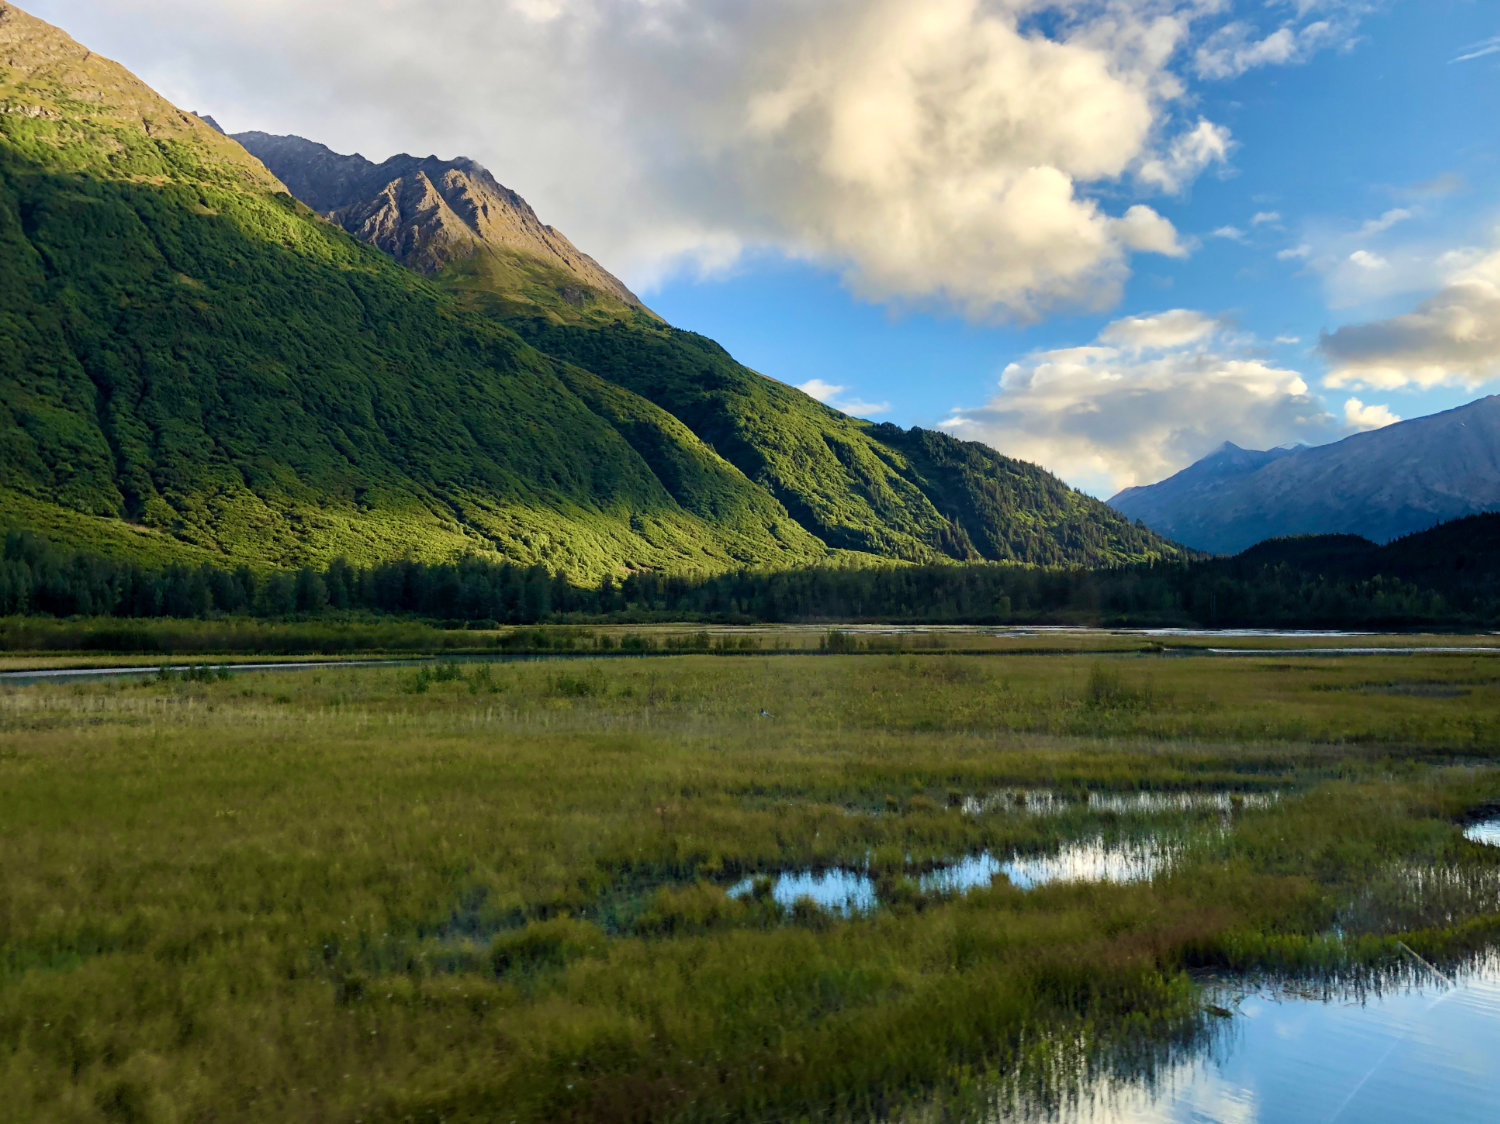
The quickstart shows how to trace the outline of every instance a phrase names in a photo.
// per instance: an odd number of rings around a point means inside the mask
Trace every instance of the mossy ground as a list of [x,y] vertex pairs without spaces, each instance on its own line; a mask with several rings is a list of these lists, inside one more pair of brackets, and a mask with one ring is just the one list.
[[[828,1117],[885,1114],[986,1073],[1052,1061],[1036,1032],[1061,1027],[1094,1052],[1122,1041],[1173,1041],[1196,1011],[1191,968],[1347,970],[1401,956],[1394,935],[1434,960],[1485,944],[1493,935],[1500,854],[1463,839],[1461,817],[1500,798],[1500,664],[1484,656],[1246,659],[931,654],[662,659],[315,671],[0,689],[0,1081],[15,1119],[582,1120]],[[1003,884],[956,901],[917,893],[902,872],[976,850],[1042,852],[1069,839],[1135,837],[1165,832],[1188,846],[1172,872],[1138,885],[1057,885],[1023,893]],[[1122,815],[1075,805],[1058,817],[962,812],[955,797],[1019,789],[1279,791],[1281,800],[1222,819],[1214,810]],[[835,863],[870,865],[887,889],[887,906],[852,921],[724,894],[744,874]],[[1416,891],[1410,871],[1448,871]]]

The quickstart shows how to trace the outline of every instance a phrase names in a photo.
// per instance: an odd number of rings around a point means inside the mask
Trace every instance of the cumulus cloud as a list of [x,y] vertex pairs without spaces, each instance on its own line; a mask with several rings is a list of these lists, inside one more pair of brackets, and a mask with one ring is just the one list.
[[1368,405],[1358,398],[1352,397],[1345,401],[1344,412],[1346,425],[1351,429],[1357,431],[1367,431],[1381,428],[1403,420],[1383,404],[1374,404]]
[[1500,248],[1473,262],[1466,253],[1453,259],[1461,264],[1437,293],[1418,304],[1414,311],[1383,320],[1347,326],[1322,337],[1319,347],[1332,368],[1325,382],[1331,386],[1364,386],[1385,389],[1447,385],[1473,387],[1500,377],[1500,252]]
[[1302,57],[1320,35],[1318,7],[1298,11],[1291,23],[1296,51],[1258,47],[1235,11],[1264,11],[1258,0],[559,0],[318,0],[34,0],[34,10],[130,64],[176,100],[212,112],[229,127],[296,132],[377,158],[399,150],[469,155],[487,165],[578,243],[641,288],[676,270],[723,270],[748,252],[776,252],[841,270],[854,291],[874,301],[950,305],[973,317],[1032,319],[1059,307],[1104,310],[1117,301],[1134,255],[1186,253],[1172,224],[1146,201],[1110,202],[1128,191],[1174,194],[1229,157],[1233,141],[1223,125],[1187,114],[1192,75]]
[[1135,353],[1151,350],[1160,350],[1180,348],[1203,341],[1220,329],[1220,321],[1194,310],[1178,309],[1158,314],[1123,318],[1105,327],[1099,336],[1099,343]]
[[821,402],[845,413],[860,417],[876,416],[890,412],[890,402],[869,402],[854,398],[847,397],[848,387],[843,385],[836,385],[814,378],[795,387]]
[[1152,316],[1119,320],[1105,328],[1092,345],[1034,353],[1005,368],[998,392],[985,406],[956,412],[942,427],[956,435],[984,442],[1007,454],[1043,464],[1076,485],[1103,495],[1134,485],[1159,480],[1207,454],[1225,440],[1260,448],[1295,440],[1315,442],[1336,435],[1337,425],[1297,371],[1282,368],[1251,352],[1221,322],[1196,311],[1178,309]]
[[1252,219],[1252,226],[1257,226],[1269,224],[1273,225],[1278,224],[1282,221],[1282,215],[1278,212],[1259,212],[1254,215]]
[[1287,261],[1306,260],[1312,256],[1313,248],[1308,244],[1304,243],[1278,251],[1276,256],[1280,260]]

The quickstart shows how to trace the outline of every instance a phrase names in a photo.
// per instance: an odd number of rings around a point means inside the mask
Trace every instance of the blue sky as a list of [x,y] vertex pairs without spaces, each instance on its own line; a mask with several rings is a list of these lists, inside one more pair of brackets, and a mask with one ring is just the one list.
[[356,0],[33,0],[32,10],[127,65],[180,104],[212,113],[229,128],[297,133],[376,158],[402,151],[477,158],[674,323],[716,338],[748,365],[857,413],[907,425],[938,426],[1044,465],[1096,495],[1162,478],[1229,439],[1248,447],[1323,440],[1460,405],[1500,386],[1500,4],[1479,0],[831,0],[384,0],[375,21]]
[[[1447,409],[1500,389],[1500,382],[1350,391],[1320,386],[1329,365],[1316,346],[1322,331],[1399,314],[1437,286],[1430,271],[1413,268],[1360,290],[1301,257],[1277,257],[1308,245],[1397,256],[1406,248],[1429,254],[1494,243],[1500,202],[1500,51],[1458,63],[1451,61],[1500,34],[1500,5],[1478,0],[1422,0],[1391,4],[1364,19],[1352,46],[1322,51],[1304,65],[1254,69],[1232,80],[1200,86],[1199,112],[1230,127],[1237,144],[1226,167],[1201,176],[1182,198],[1159,201],[1156,208],[1200,244],[1189,257],[1138,264],[1119,305],[1105,314],[1060,314],[1031,325],[973,323],[954,313],[904,313],[854,298],[835,271],[768,255],[718,278],[677,277],[650,292],[651,304],[671,321],[715,337],[750,366],[794,384],[814,380],[845,388],[844,399],[879,407],[881,420],[932,427],[993,397],[1001,370],[1029,353],[1089,343],[1113,319],[1184,307],[1223,317],[1259,340],[1257,351],[1300,373],[1339,419],[1351,395],[1407,419]],[[1400,210],[1411,213],[1384,231],[1360,235],[1366,225]],[[1111,482],[1071,472],[1074,482],[1108,494]],[[1274,437],[1318,440],[1290,429]],[[1222,439],[1235,435],[1227,418]]]

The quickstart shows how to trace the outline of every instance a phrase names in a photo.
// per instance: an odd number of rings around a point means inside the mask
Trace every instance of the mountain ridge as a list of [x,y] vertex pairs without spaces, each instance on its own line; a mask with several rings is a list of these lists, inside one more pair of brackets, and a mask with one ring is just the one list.
[[1381,544],[1453,519],[1500,508],[1500,396],[1489,396],[1450,410],[1358,434],[1327,445],[1224,456],[1222,449],[1158,484],[1123,491],[1108,502],[1119,511],[1190,547],[1222,554],[1235,554],[1263,540],[1305,534],[1356,534]]
[[558,293],[569,303],[580,307],[590,292],[627,309],[645,308],[632,291],[553,227],[543,223],[523,197],[499,183],[488,170],[466,157],[449,160],[400,154],[377,164],[359,155],[344,155],[307,138],[248,131],[232,137],[286,183],[291,194],[362,241],[381,249],[408,267],[428,275],[481,256],[498,257],[500,265],[515,268],[511,253],[531,258],[575,280],[573,285],[561,285]]

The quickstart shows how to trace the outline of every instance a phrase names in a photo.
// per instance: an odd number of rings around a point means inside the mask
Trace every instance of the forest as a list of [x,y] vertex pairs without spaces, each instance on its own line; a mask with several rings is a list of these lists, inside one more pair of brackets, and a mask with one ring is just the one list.
[[1493,627],[1500,619],[1500,590],[1493,580],[1500,539],[1500,514],[1463,519],[1382,547],[1347,535],[1269,541],[1233,558],[1197,558],[1088,569],[991,563],[830,567],[780,571],[748,570],[703,578],[639,572],[581,587],[541,565],[523,566],[471,557],[445,564],[400,560],[363,567],[338,558],[325,566],[267,572],[239,567],[167,565],[158,569],[56,546],[26,531],[7,532],[0,555],[0,615],[204,618],[232,615],[279,619],[361,613],[415,617],[459,627],[598,621],[853,622],[1317,628]]

